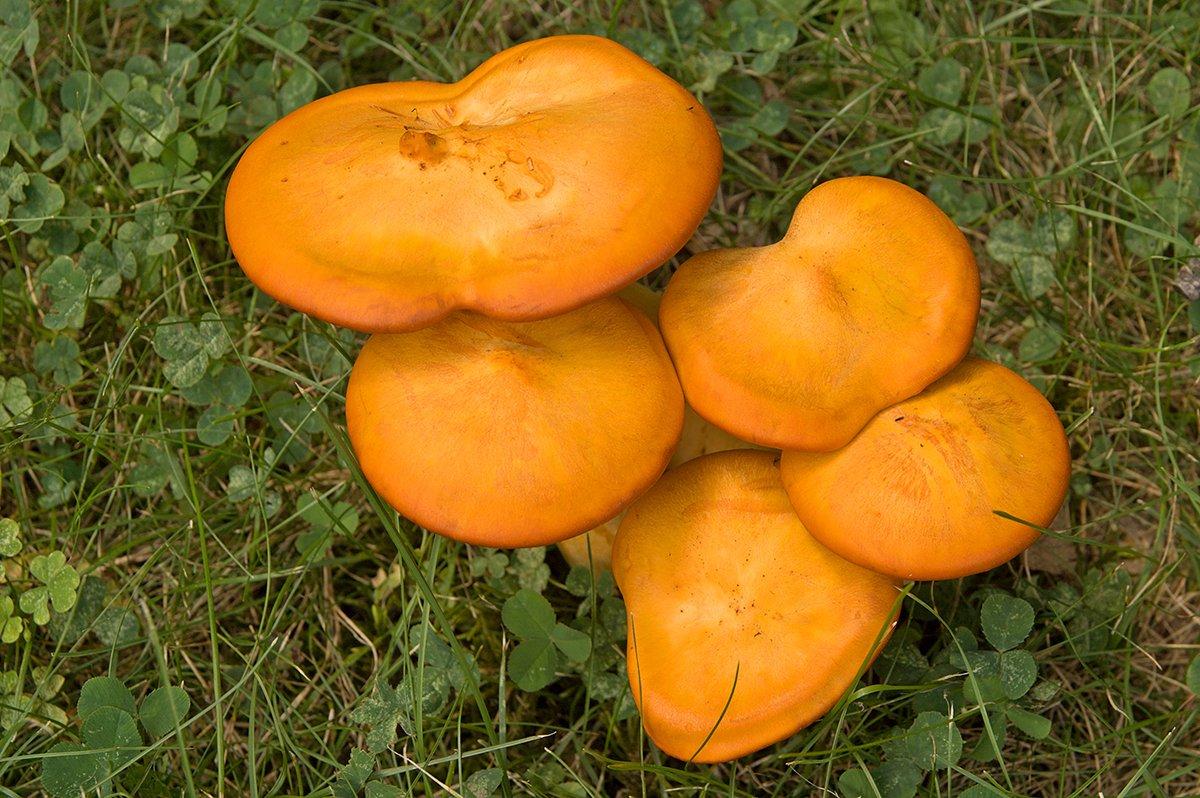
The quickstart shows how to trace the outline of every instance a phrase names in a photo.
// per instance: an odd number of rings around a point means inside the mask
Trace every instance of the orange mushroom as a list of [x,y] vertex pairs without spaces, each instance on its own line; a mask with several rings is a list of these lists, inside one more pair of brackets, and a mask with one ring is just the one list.
[[[689,407],[685,406],[682,433],[668,467],[673,468],[704,454],[735,449],[760,448],[735,437],[702,419]],[[566,562],[573,567],[589,567],[597,573],[611,570],[613,542],[624,512],[581,535],[560,542],[558,546]],[[662,294],[640,283],[632,283],[617,294],[643,313],[656,324]]]
[[853,683],[889,635],[899,594],[894,581],[843,560],[813,540],[792,510],[779,475],[777,454],[757,451],[729,451],[704,456],[672,470],[629,507],[616,537],[613,572],[628,609],[628,670],[632,693],[649,736],[668,754],[687,761],[718,762],[744,755],[788,736],[825,713]]
[[532,320],[562,313],[614,291],[664,262],[688,240],[714,196],[721,168],[721,148],[714,125],[702,105],[680,85],[620,44],[594,36],[557,36],[520,44],[493,56],[458,83],[396,82],[355,87],[312,102],[273,124],[248,147],[231,177],[225,207],[227,234],[238,263],[261,290],[292,307],[330,322],[368,332],[413,331],[461,308],[508,320]]
[[814,537],[839,555],[875,571],[906,579],[951,579],[987,570],[1016,556],[1036,540],[1039,530],[996,513],[1000,511],[1039,527],[1051,523],[1066,494],[1070,469],[1068,444],[1057,414],[1036,388],[1003,366],[971,357],[919,395],[879,412],[847,447],[830,453],[783,452],[782,477],[797,513]]
[[372,335],[352,368],[346,399],[347,429],[364,475],[386,501],[415,523],[461,541],[495,547],[520,547],[551,544],[582,532],[615,515],[661,475],[678,441],[683,419],[683,395],[655,325],[621,299],[608,297],[558,317],[532,322],[504,322],[461,311],[434,325],[412,333]]
[[[685,406],[682,432],[674,452],[668,465],[669,469],[709,453],[741,449],[761,449],[756,446],[740,440],[703,420],[690,408]],[[624,516],[623,512],[587,532],[559,542],[558,546],[566,562],[573,567],[588,567],[597,573],[612,570],[612,553],[617,531]]]
[[922,390],[961,360],[970,347],[979,307],[979,275],[970,247],[953,222],[926,197],[900,183],[879,177],[852,177],[829,181],[813,189],[800,202],[784,240],[761,248],[716,250],[693,256],[679,268],[666,289],[659,321],[690,406],[709,421],[745,440],[784,449],[831,450],[846,444],[876,412]]

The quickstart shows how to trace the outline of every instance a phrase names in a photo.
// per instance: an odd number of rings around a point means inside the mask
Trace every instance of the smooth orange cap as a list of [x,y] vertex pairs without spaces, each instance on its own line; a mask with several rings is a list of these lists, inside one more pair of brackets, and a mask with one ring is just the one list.
[[1070,473],[1069,445],[1057,414],[1038,390],[1008,368],[971,357],[922,393],[879,413],[847,447],[831,453],[783,452],[782,477],[797,513],[814,537],[845,558],[876,571],[907,579],[951,579],[987,570],[1012,559],[1036,540],[1039,531],[995,514],[998,510],[1043,528],[1053,520],[1065,497]]
[[970,348],[979,309],[979,275],[972,252],[956,225],[928,198],[896,181],[875,177],[849,177],[822,183],[802,198],[784,240],[761,248],[715,250],[692,257],[681,266],[666,288],[659,321],[690,405],[704,418],[743,439],[773,447],[823,451],[843,446],[881,409],[916,394],[959,362]]
[[710,454],[673,469],[627,510],[614,543],[614,574],[628,609],[628,671],[632,692],[648,734],[664,752],[681,759],[712,763],[733,759],[785,738],[827,712],[855,680],[890,631],[898,594],[895,582],[839,558],[810,537],[787,501],[774,453],[742,450]]
[[525,547],[559,542],[611,518],[653,483],[666,467],[679,437],[683,418],[682,393],[658,331],[643,315],[618,298],[605,298],[563,315],[536,322],[504,322],[461,311],[415,333],[372,335],[351,370],[346,402],[348,434],[364,474],[380,495],[402,514],[423,527],[469,543],[497,547]]
[[521,44],[495,55],[458,83],[396,82],[350,88],[306,105],[270,126],[247,148],[230,179],[225,208],[227,235],[240,266],[260,289],[289,306],[342,326],[369,332],[418,330],[459,308],[509,320],[539,319],[565,312],[611,292],[655,268],[685,245],[714,197],[722,164],[717,131],[703,106],[679,84],[621,45],[595,36],[557,36]]

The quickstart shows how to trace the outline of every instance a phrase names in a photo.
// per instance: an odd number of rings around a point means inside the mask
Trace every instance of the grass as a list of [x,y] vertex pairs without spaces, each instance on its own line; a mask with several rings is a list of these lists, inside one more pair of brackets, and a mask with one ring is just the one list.
[[[1200,311],[1173,284],[1195,249],[1200,191],[1200,9],[1194,2],[882,3],[698,2],[405,2],[384,9],[366,3],[163,0],[153,3],[81,2],[3,5],[0,51],[9,60],[0,79],[0,188],[21,184],[0,207],[0,323],[7,349],[0,376],[14,382],[0,425],[0,516],[16,519],[24,549],[6,560],[0,594],[16,601],[37,586],[32,558],[59,550],[82,578],[72,610],[39,627],[27,611],[15,639],[0,645],[0,795],[42,795],[45,764],[96,738],[75,708],[84,682],[115,675],[140,699],[165,684],[183,687],[191,702],[178,727],[156,742],[148,730],[113,767],[125,795],[355,795],[344,767],[374,728],[361,708],[395,684],[397,700],[375,707],[404,726],[395,743],[362,767],[409,794],[522,795],[1200,796],[1200,705],[1186,674],[1200,647]],[[701,93],[727,143],[725,175],[712,211],[684,253],[777,240],[799,198],[818,180],[854,173],[882,173],[930,193],[959,221],[979,255],[985,293],[976,351],[1014,366],[1045,391],[1070,431],[1074,467],[1071,496],[1053,534],[1011,565],[966,580],[915,587],[896,638],[853,693],[825,719],[776,747],[727,765],[701,768],[662,757],[644,736],[623,690],[621,608],[609,585],[572,577],[554,551],[501,554],[456,545],[412,527],[374,497],[355,466],[342,427],[342,388],[358,339],[283,309],[250,289],[224,243],[220,211],[225,179],[245,142],[274,117],[322,92],[383,79],[458,79],[489,54],[522,39],[581,30],[616,36]],[[521,587],[534,588],[593,638],[593,654],[537,693],[513,685],[503,654],[514,647],[499,608]],[[980,607],[996,594],[1026,601],[1037,614],[1027,641],[1039,679],[1022,699],[969,699],[992,659]],[[1042,740],[1021,730],[1012,706],[1050,721]],[[943,757],[914,770],[913,745],[930,739]],[[924,711],[946,720],[937,735],[911,731]],[[963,739],[963,756],[945,755],[954,733]],[[675,260],[648,279],[663,285]]]

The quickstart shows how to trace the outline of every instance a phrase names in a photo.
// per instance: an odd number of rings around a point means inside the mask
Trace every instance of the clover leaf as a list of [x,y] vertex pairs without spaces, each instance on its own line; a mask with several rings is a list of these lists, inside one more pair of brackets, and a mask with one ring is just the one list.
[[51,341],[39,341],[34,349],[33,361],[35,369],[42,375],[50,375],[57,384],[64,387],[69,387],[75,384],[82,378],[83,370],[78,361],[80,356],[80,348],[77,342],[70,337],[59,335]]
[[40,273],[38,281],[49,301],[49,307],[44,318],[44,326],[51,330],[61,330],[67,328],[78,328],[83,325],[87,304],[89,285],[89,276],[84,270],[80,269],[70,257],[58,256]]
[[467,798],[487,798],[498,789],[503,779],[503,771],[498,768],[489,768],[473,772],[468,776],[463,785],[462,794]]
[[349,503],[340,501],[332,505],[327,499],[311,494],[303,494],[297,502],[297,513],[309,524],[310,529],[297,538],[296,545],[302,555],[322,556],[330,547],[334,532],[347,536],[353,535],[359,524],[359,516],[357,510]]
[[29,183],[29,176],[19,165],[14,164],[6,166],[0,166],[0,219],[8,216],[10,208],[13,203],[19,203],[24,199],[26,187]]
[[1005,697],[1011,700],[1019,699],[1027,693],[1037,680],[1037,664],[1032,654],[1024,649],[1015,649],[1001,653],[999,675],[1000,681]]
[[998,651],[1006,651],[1020,645],[1030,634],[1034,621],[1034,610],[1027,601],[1001,593],[994,593],[986,597],[981,610],[981,621],[985,637]]
[[24,627],[24,620],[16,614],[14,600],[9,596],[0,596],[0,642],[11,643],[18,639]]
[[84,634],[93,629],[93,624],[105,608],[107,601],[108,587],[103,579],[94,575],[90,575],[83,578],[77,591],[77,597],[75,605],[70,612],[52,616],[49,628],[55,639],[69,643],[79,640]]
[[26,420],[32,411],[32,401],[28,395],[28,390],[24,380],[17,377],[4,378],[0,376],[0,429]]
[[1007,718],[1021,731],[1033,739],[1038,740],[1045,739],[1051,731],[1051,721],[1044,716],[1028,711],[1016,706],[1009,706],[1006,711]]
[[[413,681],[407,674],[394,688],[385,682],[377,681],[370,695],[362,699],[349,717],[352,722],[370,727],[366,735],[367,750],[372,753],[378,753],[390,747],[397,738],[396,729],[398,725],[408,734],[413,733],[417,690]],[[436,688],[430,680],[423,680],[421,687],[421,713],[428,713],[436,710],[441,699]]]
[[63,742],[54,745],[42,759],[41,783],[46,792],[54,798],[74,798],[91,789],[106,773],[104,754],[92,751],[80,744]]
[[1155,112],[1162,116],[1181,117],[1186,113],[1191,105],[1191,87],[1187,75],[1179,69],[1172,67],[1167,67],[1157,71],[1151,78],[1146,88],[1146,99]]
[[987,210],[987,201],[980,191],[967,188],[964,182],[945,175],[940,175],[931,179],[928,192],[930,198],[959,225],[967,225],[979,219]]
[[143,742],[135,720],[128,712],[111,706],[105,706],[96,709],[83,720],[81,736],[88,747],[104,754],[108,761],[110,771],[119,769],[137,756]]
[[39,555],[33,558],[29,565],[29,572],[42,584],[24,592],[20,598],[20,609],[31,615],[34,623],[40,626],[46,624],[50,618],[50,606],[58,613],[65,613],[73,607],[76,600],[76,590],[80,581],[80,577],[74,568],[66,563],[66,556],[60,551],[55,551],[48,555]]
[[917,85],[921,92],[936,101],[948,105],[956,105],[962,95],[964,87],[964,67],[955,58],[947,57],[939,60],[921,71],[917,78]]
[[96,635],[105,645],[115,648],[119,648],[130,645],[137,641],[141,632],[140,622],[136,613],[127,607],[118,605],[109,605],[98,615],[93,624],[93,629]]
[[1047,361],[1054,357],[1062,346],[1063,336],[1062,330],[1054,323],[1042,320],[1034,322],[1022,338],[1018,347],[1018,356],[1023,361],[1031,363],[1039,363]]
[[0,557],[13,557],[21,551],[23,544],[21,540],[19,526],[16,521],[10,518],[0,518]]
[[554,679],[558,664],[558,651],[573,663],[586,660],[591,650],[591,639],[585,634],[556,620],[553,609],[545,598],[532,590],[523,588],[506,601],[502,609],[503,624],[521,641],[509,657],[509,670],[518,687],[527,691],[536,691],[547,685]]
[[198,323],[194,324],[178,317],[166,317],[156,329],[153,340],[154,349],[166,362],[163,373],[176,388],[184,388],[194,385],[203,378],[211,360],[220,357],[229,345],[228,338],[219,317],[211,312],[203,315]]
[[966,117],[952,109],[939,107],[931,109],[923,114],[919,122],[919,127],[923,136],[935,144],[944,146],[952,144],[959,140],[966,130],[967,122]]
[[350,758],[346,765],[341,768],[335,781],[331,788],[333,798],[357,798],[367,781],[374,772],[376,760],[375,755],[356,747],[351,752]]
[[77,705],[77,713],[82,720],[86,720],[93,712],[106,707],[113,708],[131,715],[135,712],[135,702],[132,694],[120,679],[109,676],[99,676],[88,679],[81,689]]
[[911,725],[904,739],[905,753],[919,767],[925,770],[936,768],[951,768],[957,763],[962,753],[963,743],[961,734],[954,722],[940,712],[921,712]]
[[169,685],[155,689],[144,698],[138,711],[139,719],[152,739],[158,740],[177,730],[185,719],[191,706],[190,698],[183,688]]
[[1052,261],[1052,257],[1073,245],[1076,237],[1076,225],[1074,219],[1062,209],[1052,209],[1038,215],[1031,228],[1015,220],[1002,220],[992,228],[986,247],[988,254],[997,261],[1011,267],[1013,280],[1024,294],[1032,299],[1043,296],[1053,287],[1057,279]]
[[61,188],[50,179],[39,173],[35,173],[29,176],[27,184],[24,189],[23,201],[14,208],[12,220],[20,231],[28,233],[37,232],[43,225],[45,221],[55,216],[65,205],[65,196]]

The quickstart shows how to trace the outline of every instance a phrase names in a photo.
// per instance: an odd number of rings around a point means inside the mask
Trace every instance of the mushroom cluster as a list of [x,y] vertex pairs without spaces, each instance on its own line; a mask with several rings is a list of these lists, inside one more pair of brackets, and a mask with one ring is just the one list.
[[719,136],[705,109],[688,91],[624,47],[593,36],[558,36],[521,44],[493,56],[458,83],[400,82],[357,87],[312,102],[276,122],[248,147],[232,175],[226,199],[226,233],[239,264],[261,291],[317,318],[372,334],[353,363],[346,398],[346,428],[363,473],[382,498],[413,522],[462,542],[499,548],[559,544],[568,562],[612,570],[628,609],[628,671],[631,691],[650,737],[668,754],[690,761],[723,762],[783,739],[828,711],[871,663],[895,624],[903,580],[956,578],[996,566],[1023,551],[1054,517],[1065,495],[1070,463],[1065,435],[1055,411],[1032,385],[999,364],[968,357],[980,303],[979,271],[963,234],[929,198],[897,182],[872,176],[829,180],[804,196],[782,241],[765,247],[702,252],[682,263],[661,296],[635,282],[670,258],[691,237],[715,195],[722,165]]

